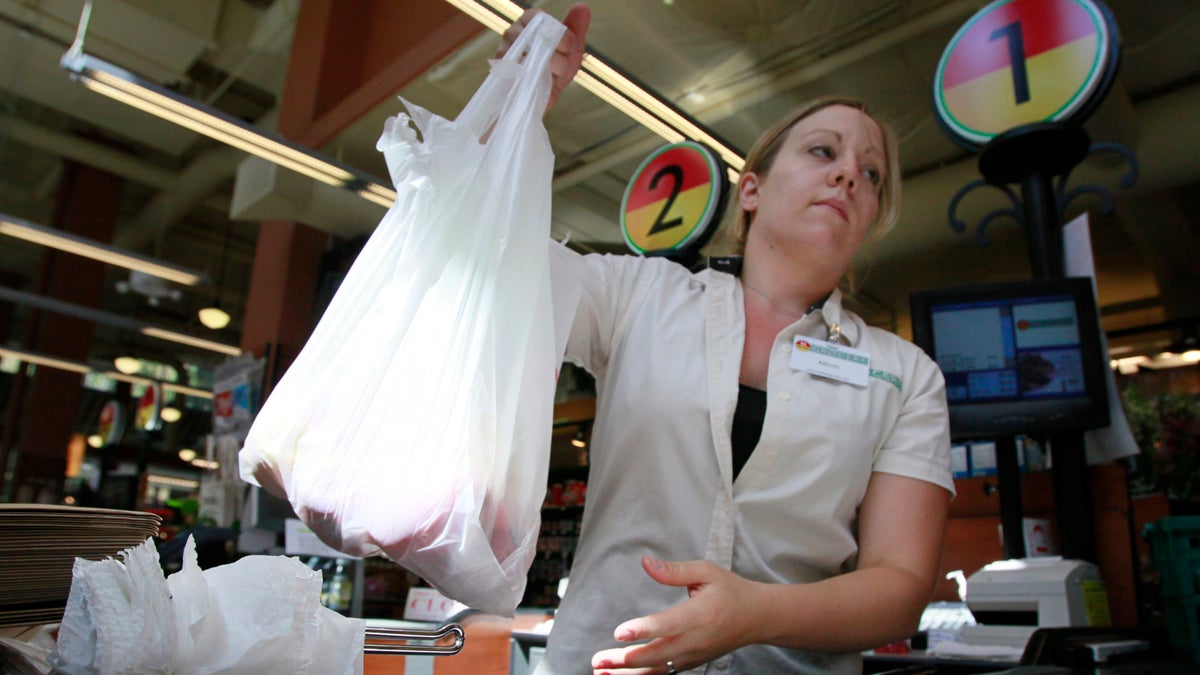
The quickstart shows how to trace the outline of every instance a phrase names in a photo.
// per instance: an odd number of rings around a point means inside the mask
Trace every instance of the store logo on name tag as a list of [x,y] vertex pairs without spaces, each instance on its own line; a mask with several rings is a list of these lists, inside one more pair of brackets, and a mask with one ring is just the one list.
[[867,385],[870,369],[870,356],[867,352],[825,341],[796,335],[790,363],[793,369],[822,377],[863,387]]

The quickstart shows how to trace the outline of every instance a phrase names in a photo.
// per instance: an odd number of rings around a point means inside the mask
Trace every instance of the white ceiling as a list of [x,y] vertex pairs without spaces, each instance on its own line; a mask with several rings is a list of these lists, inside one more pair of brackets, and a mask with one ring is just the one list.
[[[956,234],[948,225],[947,208],[956,191],[979,176],[974,156],[949,141],[933,117],[930,92],[937,59],[957,28],[986,3],[978,0],[594,0],[589,45],[744,151],[770,122],[797,103],[816,95],[838,93],[860,97],[893,122],[900,135],[905,194],[901,224],[859,265],[858,306],[869,321],[906,331],[907,294],[914,289],[1029,276],[1027,257],[1018,225],[999,219],[986,230],[991,245],[980,249],[972,233]],[[245,155],[96,95],[70,80],[57,64],[75,32],[83,0],[0,0],[0,212],[49,223],[63,157],[97,166],[127,178],[116,243],[216,275],[227,225],[232,233],[223,299],[240,311],[260,219],[292,218],[340,235],[369,232],[384,211],[347,194],[281,176],[274,190],[235,193],[234,176]],[[1200,162],[1200,3],[1195,0],[1110,0],[1122,43],[1122,63],[1109,98],[1087,126],[1093,141],[1123,142],[1138,157],[1142,175],[1131,190],[1117,186],[1125,166],[1108,154],[1087,159],[1070,183],[1101,185],[1117,198],[1112,216],[1093,214],[1093,237],[1104,325],[1116,346],[1152,350],[1182,338],[1181,326],[1195,332],[1200,310],[1200,258],[1197,254]],[[85,51],[271,129],[300,0],[96,0]],[[557,156],[553,233],[584,250],[620,251],[617,215],[626,179],[659,140],[578,87],[571,87],[545,120]],[[485,32],[397,93],[439,114],[452,118],[481,81],[498,37]],[[116,293],[116,283],[128,275],[113,269],[104,308],[193,333],[204,331],[189,317],[213,295],[210,287],[150,306],[143,296]],[[384,118],[401,111],[398,101],[386,101],[320,150],[379,177],[388,175],[374,146]],[[30,291],[41,249],[11,239],[0,241],[0,270]],[[958,214],[972,227],[990,210],[1007,205],[997,190],[978,190],[964,199]],[[98,328],[96,359],[105,359],[126,336]],[[570,2],[550,0],[536,4],[561,17]],[[1068,217],[1100,203],[1086,197],[1071,204]],[[237,343],[240,317],[219,338]],[[264,174],[249,164],[242,172],[261,181]],[[14,325],[0,340],[20,340]]]

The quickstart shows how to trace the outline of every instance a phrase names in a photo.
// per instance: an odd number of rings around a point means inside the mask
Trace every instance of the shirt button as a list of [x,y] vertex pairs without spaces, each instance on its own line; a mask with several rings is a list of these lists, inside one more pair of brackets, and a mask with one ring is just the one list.
[[786,400],[784,401],[790,400],[791,396],[790,392],[785,391],[780,393],[779,397],[783,400]]

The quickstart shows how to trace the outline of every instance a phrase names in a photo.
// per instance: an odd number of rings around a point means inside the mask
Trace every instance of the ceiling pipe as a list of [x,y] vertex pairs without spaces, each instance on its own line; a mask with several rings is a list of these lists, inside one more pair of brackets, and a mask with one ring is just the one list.
[[14,117],[9,117],[7,122],[10,126],[12,139],[34,148],[104,170],[132,181],[160,189],[168,189],[178,178],[174,172],[135,158],[122,151],[71,134],[53,131]]
[[[54,131],[14,117],[10,117],[5,121],[9,126],[12,140],[73,161],[100,169],[129,180],[161,190],[169,190],[179,182],[181,174],[138,159],[121,150],[68,133]],[[210,194],[205,195],[205,205],[222,211],[228,208],[228,200]]]
[[[944,24],[961,20],[979,10],[980,3],[975,0],[958,0],[818,60],[787,71],[757,75],[706,95],[707,104],[689,109],[689,114],[704,121],[710,127],[739,114],[755,101],[809,84],[836,71],[894,48]],[[574,157],[583,164],[578,168],[561,173],[554,179],[554,191],[562,190],[623,163],[647,154],[663,142],[656,137],[647,137],[615,146],[607,145],[599,152]]]
[[800,88],[846,68],[908,43],[946,24],[959,23],[979,10],[982,4],[976,0],[958,0],[883,31],[843,49],[789,70],[784,69],[755,75],[712,94],[705,93],[707,103],[692,110],[691,114],[706,121],[711,125],[739,114],[753,103]]
[[[126,227],[121,228],[114,242],[119,246],[135,250],[142,250],[152,245],[163,232],[178,223],[198,207],[225,187],[234,177],[238,164],[245,158],[245,153],[230,146],[220,145],[202,154],[181,171],[171,185],[164,188],[148,202]],[[221,209],[224,213],[228,208],[228,200],[221,199]]]

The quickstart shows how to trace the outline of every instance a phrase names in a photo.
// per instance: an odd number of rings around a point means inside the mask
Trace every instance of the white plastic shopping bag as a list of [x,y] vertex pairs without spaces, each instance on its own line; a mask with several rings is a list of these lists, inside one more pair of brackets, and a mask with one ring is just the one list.
[[[492,63],[491,73],[455,121],[448,121],[405,101],[410,114],[389,119],[379,143],[399,195],[357,259],[303,350],[267,399],[252,426],[239,459],[242,478],[288,498],[300,518],[328,545],[355,556],[382,555],[417,573],[450,598],[492,613],[511,614],[521,599],[538,532],[548,464],[556,373],[571,316],[553,316],[547,249],[553,157],[541,119],[550,92],[549,60],[565,28],[543,13],[526,29],[504,59]],[[555,321],[565,329],[556,341]]]
[[165,579],[153,539],[121,552],[121,560],[110,558],[98,561],[75,558],[70,593],[50,661],[56,672],[71,675],[145,675],[153,673],[204,675],[219,673],[270,673],[362,675],[365,622],[345,617],[320,604],[321,576],[292,557],[254,555],[205,570],[199,568],[194,538],[187,537],[180,571]]

